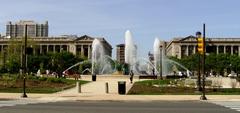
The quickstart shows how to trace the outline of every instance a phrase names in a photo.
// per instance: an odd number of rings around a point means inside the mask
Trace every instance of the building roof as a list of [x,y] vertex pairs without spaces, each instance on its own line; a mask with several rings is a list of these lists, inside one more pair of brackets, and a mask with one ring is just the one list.
[[[22,25],[27,25],[25,24],[29,25],[33,25],[40,24],[32,20],[21,20],[19,21],[18,21],[14,23],[13,24],[10,20],[7,24],[11,24]],[[48,20],[47,22],[46,20],[44,24],[48,24]]]
[[120,44],[116,45],[118,47],[122,47],[126,45],[124,44]]
[[[68,41],[72,42],[83,41],[92,41],[96,38],[98,39],[109,46],[112,50],[112,46],[103,38],[97,37],[92,37],[87,35],[79,36],[81,37],[76,37],[72,35],[66,36],[65,34],[64,36],[52,37],[31,37],[30,39],[34,40],[35,41],[46,42],[44,41],[59,42],[64,42]],[[22,37],[12,38],[8,38],[4,37],[6,38],[0,38],[0,42],[8,41],[12,39],[15,39],[17,41],[19,40],[20,41]]]
[[[167,42],[167,47],[166,45],[167,49],[172,43],[176,43],[191,42],[195,42],[197,41],[195,36],[189,35],[191,36],[183,37],[178,37],[174,38],[169,42]],[[205,40],[208,42],[217,42],[222,43],[220,42],[229,43],[236,42],[240,42],[240,38],[239,37],[233,38],[214,38],[216,37],[211,38],[207,37]]]

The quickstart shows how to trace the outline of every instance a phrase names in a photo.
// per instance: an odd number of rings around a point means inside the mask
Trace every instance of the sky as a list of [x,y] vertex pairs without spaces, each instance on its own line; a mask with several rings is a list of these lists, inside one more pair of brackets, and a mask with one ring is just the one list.
[[33,20],[39,23],[49,22],[49,36],[70,35],[87,35],[95,37],[103,37],[113,46],[113,56],[115,59],[116,53],[116,45],[124,42],[124,35],[126,30],[130,30],[132,33],[134,41],[138,47],[138,55],[143,57],[147,56],[147,53],[153,49],[154,40],[157,36],[160,40],[170,41],[173,37],[186,37],[190,35],[195,35],[195,31],[202,31],[202,24],[206,22],[206,37],[240,37],[240,0],[0,0],[0,32],[3,36],[5,33],[5,26],[8,21]]

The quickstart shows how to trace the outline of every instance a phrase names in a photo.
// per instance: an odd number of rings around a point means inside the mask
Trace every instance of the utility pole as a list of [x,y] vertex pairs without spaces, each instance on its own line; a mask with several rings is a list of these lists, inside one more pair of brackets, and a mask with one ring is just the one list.
[[3,67],[5,73],[6,71],[6,51],[7,50],[3,49]]
[[160,79],[163,80],[162,73],[163,73],[162,68],[163,70],[162,65],[162,44],[160,47]]
[[24,41],[24,44],[22,48],[22,59],[21,68],[24,70],[22,71],[23,77],[23,93],[22,98],[27,98],[26,91],[26,71],[27,73],[26,69],[27,71],[26,59],[26,55],[27,51],[26,53],[27,43],[27,25],[25,25],[24,30],[24,40],[21,41]]
[[[199,74],[198,77],[198,87],[200,91],[201,85],[201,80],[200,75],[203,75],[202,76],[202,94],[200,98],[202,100],[207,100],[206,96],[205,95],[205,55],[206,51],[205,53],[206,49],[205,34],[205,24],[203,24],[203,37],[201,37],[201,32],[197,32],[196,35],[197,33],[197,42],[199,58],[198,73]],[[200,67],[201,69],[201,74],[200,73]]]
[[206,46],[205,37],[205,22],[203,25],[203,46],[204,50],[203,48],[202,62],[202,76],[203,74],[202,80],[203,84],[202,89],[203,87],[202,92],[202,96],[199,98],[202,100],[207,100],[206,96],[205,95],[205,52],[206,54],[205,50]]

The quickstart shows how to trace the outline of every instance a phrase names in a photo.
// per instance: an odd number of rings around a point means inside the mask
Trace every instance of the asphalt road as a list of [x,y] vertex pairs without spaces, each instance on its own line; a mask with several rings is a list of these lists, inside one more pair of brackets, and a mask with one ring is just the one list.
[[8,107],[0,107],[0,113],[237,113],[239,112],[227,108],[210,103],[197,101],[157,101],[145,102],[133,101],[129,102],[111,101],[69,101],[65,102],[45,103],[33,104],[23,105],[19,105]]

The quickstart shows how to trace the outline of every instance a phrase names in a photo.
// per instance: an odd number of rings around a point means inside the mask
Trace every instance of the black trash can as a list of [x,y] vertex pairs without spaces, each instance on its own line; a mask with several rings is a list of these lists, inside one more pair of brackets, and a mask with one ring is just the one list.
[[118,93],[124,95],[126,92],[126,82],[124,81],[118,81]]
[[93,74],[92,77],[92,81],[96,81],[96,74]]

